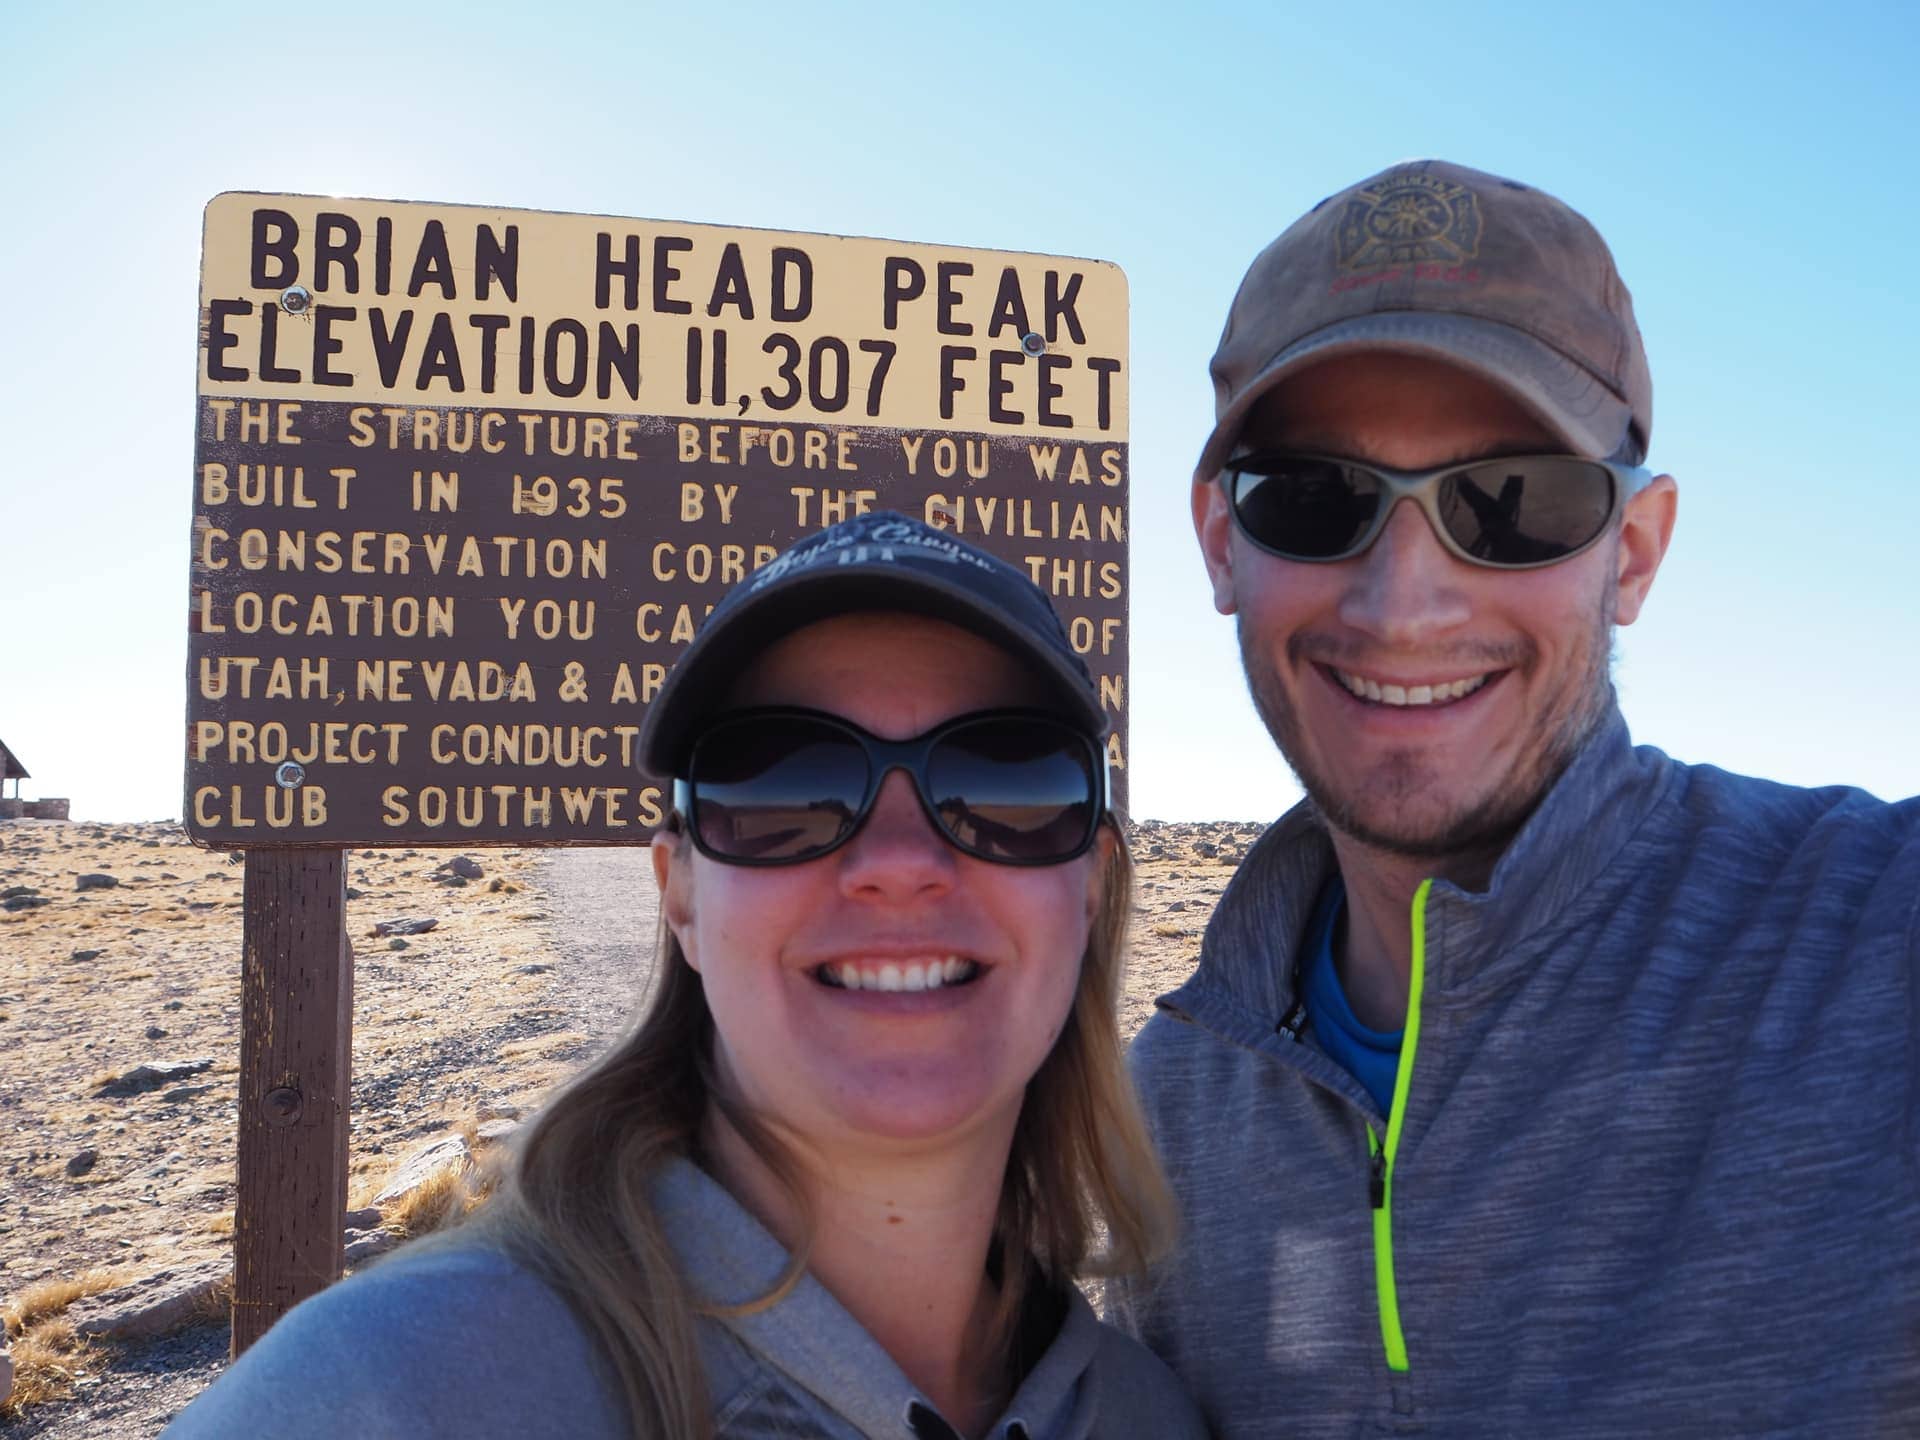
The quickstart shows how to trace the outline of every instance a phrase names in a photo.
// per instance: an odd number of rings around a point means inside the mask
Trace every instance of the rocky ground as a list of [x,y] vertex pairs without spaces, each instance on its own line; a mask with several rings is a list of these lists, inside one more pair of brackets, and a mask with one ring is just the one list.
[[[10,1307],[39,1286],[110,1268],[124,1279],[224,1262],[231,1234],[243,866],[187,843],[178,825],[0,821],[0,1041],[11,1062],[0,1071],[0,1122],[8,1137],[0,1172],[0,1295]],[[632,851],[478,851],[450,870],[457,851],[356,851],[350,859],[348,921],[356,952],[351,1203],[365,1204],[407,1148],[494,1112],[533,1108],[542,1092],[612,1035],[644,970],[654,924],[649,870]],[[6,1434],[112,1440],[151,1436],[219,1370],[227,1348],[223,1327],[203,1323],[157,1340],[95,1346],[65,1398],[0,1413]],[[1259,825],[1137,824],[1138,903],[1122,1027],[1130,1035],[1152,1010],[1152,997],[1186,978],[1212,905]],[[432,929],[402,938],[375,937],[374,926],[399,918],[434,920]]]

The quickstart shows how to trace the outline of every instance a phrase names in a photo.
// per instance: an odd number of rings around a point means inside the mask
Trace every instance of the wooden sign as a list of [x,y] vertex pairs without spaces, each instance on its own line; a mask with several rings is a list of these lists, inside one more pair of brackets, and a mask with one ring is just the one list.
[[206,210],[192,565],[186,825],[198,842],[235,847],[633,843],[664,818],[664,785],[634,762],[641,718],[675,658],[725,589],[797,538],[856,512],[894,508],[953,531],[1022,566],[1053,597],[1117,724],[1110,750],[1121,804],[1126,779],[1127,357],[1125,277],[1111,264],[1047,256],[591,216],[277,195],[224,194]]

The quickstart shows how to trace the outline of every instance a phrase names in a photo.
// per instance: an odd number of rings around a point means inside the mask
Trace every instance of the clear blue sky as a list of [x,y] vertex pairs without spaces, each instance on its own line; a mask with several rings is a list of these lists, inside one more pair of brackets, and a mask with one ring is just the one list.
[[1132,284],[1133,793],[1135,814],[1177,819],[1273,817],[1298,794],[1246,703],[1229,623],[1212,613],[1187,518],[1188,475],[1211,414],[1205,364],[1246,261],[1319,198],[1400,158],[1437,154],[1544,186],[1586,212],[1609,239],[1634,294],[1656,380],[1653,462],[1681,481],[1680,529],[1645,618],[1622,635],[1618,679],[1635,734],[1680,756],[1801,783],[1858,782],[1888,796],[1920,792],[1920,481],[1912,472],[1920,298],[1912,281],[1920,197],[1911,175],[1920,10],[1908,4],[1320,5],[634,5],[346,4],[12,7],[0,8],[0,116],[10,194],[0,232],[0,394],[9,454],[0,478],[0,734],[35,772],[24,793],[72,796],[76,817],[141,820],[180,813],[199,216],[212,195],[233,188],[463,202],[858,234],[1115,260]]

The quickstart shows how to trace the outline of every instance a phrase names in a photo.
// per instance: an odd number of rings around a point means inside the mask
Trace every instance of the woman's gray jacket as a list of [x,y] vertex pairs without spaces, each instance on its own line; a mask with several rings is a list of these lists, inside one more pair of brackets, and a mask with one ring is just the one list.
[[[398,1255],[294,1308],[167,1429],[167,1440],[274,1437],[278,1440],[418,1440],[548,1436],[590,1440],[628,1436],[623,1406],[602,1354],[567,1305],[531,1270],[477,1238]],[[835,1440],[951,1440],[953,1432],[870,1335],[809,1275],[784,1300],[753,1314],[697,1322],[719,1440],[831,1437]],[[1157,1358],[1099,1320],[1075,1291],[1057,1336],[1025,1378],[991,1433],[993,1440],[1067,1440],[1204,1437],[1197,1412]],[[679,1162],[660,1175],[653,1194],[661,1219],[695,1295],[719,1306],[749,1301],[770,1292],[788,1264],[788,1253],[720,1185],[691,1163]]]

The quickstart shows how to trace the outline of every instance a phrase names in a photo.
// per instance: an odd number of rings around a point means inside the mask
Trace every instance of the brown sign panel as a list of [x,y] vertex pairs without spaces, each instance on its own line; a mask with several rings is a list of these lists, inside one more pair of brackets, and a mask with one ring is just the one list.
[[664,786],[635,767],[634,748],[647,704],[707,611],[731,584],[801,536],[861,510],[898,509],[964,536],[1024,567],[1053,598],[1116,723],[1109,753],[1121,804],[1126,781],[1127,353],[1125,277],[1105,262],[849,238],[526,211],[226,193],[205,213],[192,549],[186,809],[189,833],[206,844],[335,846],[626,843],[646,839],[663,816]]

